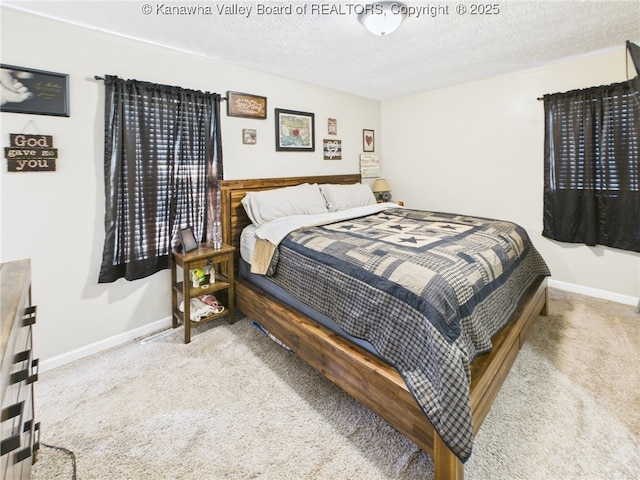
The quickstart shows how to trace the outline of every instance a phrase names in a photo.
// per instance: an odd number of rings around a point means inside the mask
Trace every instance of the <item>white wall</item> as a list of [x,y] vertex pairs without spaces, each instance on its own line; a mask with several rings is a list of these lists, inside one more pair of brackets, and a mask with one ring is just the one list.
[[[0,261],[32,258],[33,292],[39,311],[34,343],[40,358],[46,361],[74,351],[80,355],[112,344],[132,331],[142,334],[168,324],[170,313],[170,276],[168,270],[135,282],[120,280],[111,284],[97,284],[104,234],[103,140],[104,86],[92,76],[107,74],[222,93],[231,90],[267,96],[269,109],[266,121],[222,116],[225,179],[330,174],[357,173],[363,128],[380,129],[379,102],[118,37],[19,12],[2,7],[1,63],[70,74],[70,118],[8,113],[1,113],[0,149],[8,145],[10,133],[32,133],[52,135],[59,154],[56,172],[8,173],[5,163],[0,170],[1,208]],[[312,153],[275,152],[273,108],[284,108],[315,113],[316,123],[316,151]],[[343,161],[322,160],[321,140],[327,137],[327,117],[338,119],[338,139],[342,139]],[[258,143],[252,146],[242,144],[242,128],[258,129]]]
[[385,160],[385,174],[393,189],[394,198],[403,199],[410,208],[450,211],[513,220],[525,227],[550,266],[555,284],[570,289],[578,288],[587,293],[593,293],[634,304],[640,292],[640,254],[604,247],[592,247],[556,242],[542,237],[544,124],[543,104],[536,99],[544,94],[611,83],[626,80],[624,48],[613,51],[595,54],[536,69],[382,102],[382,155]]

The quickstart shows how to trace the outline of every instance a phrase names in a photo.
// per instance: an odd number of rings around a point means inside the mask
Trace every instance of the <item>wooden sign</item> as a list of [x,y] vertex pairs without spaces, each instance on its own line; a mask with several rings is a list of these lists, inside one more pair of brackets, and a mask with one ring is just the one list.
[[17,159],[26,159],[53,158],[53,159],[57,158],[57,148],[49,148],[45,149],[41,148],[19,148],[5,147],[5,157],[8,159],[14,158]]
[[248,118],[265,119],[267,118],[267,97],[237,92],[229,91],[227,93],[227,115],[231,116]]
[[55,159],[22,159],[18,160],[12,159],[7,159],[8,172],[37,171],[55,171]]
[[361,178],[376,178],[380,176],[380,161],[378,156],[373,154],[360,154],[360,166]]
[[38,171],[55,171],[56,167],[56,160],[58,157],[58,149],[53,147],[53,136],[45,135],[10,134],[10,147],[5,147],[5,157],[7,160],[7,168],[9,172]]
[[38,135],[16,134],[10,134],[10,145],[14,147],[43,148],[49,148],[53,147],[53,136],[49,135]]

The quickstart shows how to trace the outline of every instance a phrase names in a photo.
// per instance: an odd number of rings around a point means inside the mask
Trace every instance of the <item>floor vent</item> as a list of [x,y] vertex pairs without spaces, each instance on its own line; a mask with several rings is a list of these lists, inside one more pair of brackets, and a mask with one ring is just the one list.
[[145,344],[153,342],[162,339],[166,337],[182,330],[185,327],[181,325],[176,328],[170,328],[159,332],[147,337],[140,340],[140,344]]

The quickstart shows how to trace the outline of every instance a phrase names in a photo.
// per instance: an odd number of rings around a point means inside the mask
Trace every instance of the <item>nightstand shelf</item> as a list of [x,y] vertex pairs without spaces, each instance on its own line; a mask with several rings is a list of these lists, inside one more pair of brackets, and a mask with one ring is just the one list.
[[[195,250],[186,253],[178,252],[173,252],[172,275],[172,325],[175,329],[179,323],[183,323],[185,333],[184,342],[189,343],[191,339],[191,325],[212,321],[227,316],[229,323],[235,323],[235,302],[233,269],[235,248],[225,244],[216,250],[211,245],[203,244]],[[191,319],[191,299],[214,293],[220,306],[224,306],[224,310],[196,320]],[[190,277],[190,271],[199,268],[208,267],[214,280],[208,282],[202,286],[194,287]],[[184,313],[179,307],[182,302]]]

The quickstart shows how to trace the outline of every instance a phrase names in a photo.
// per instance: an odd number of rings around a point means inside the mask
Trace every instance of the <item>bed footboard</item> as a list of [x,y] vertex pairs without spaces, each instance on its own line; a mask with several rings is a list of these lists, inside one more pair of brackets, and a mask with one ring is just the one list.
[[[403,380],[396,370],[375,356],[322,326],[243,279],[237,279],[236,284],[237,308],[250,318],[254,320],[294,351],[301,358],[412,441],[434,459],[434,479],[464,479],[464,465],[443,442],[408,390]],[[471,365],[472,377],[471,400],[474,429],[474,435],[478,431],[531,328],[532,323],[539,314],[546,314],[547,296],[546,279],[533,286],[522,301],[511,323],[494,337],[494,349],[489,353],[478,357]]]

